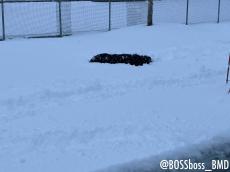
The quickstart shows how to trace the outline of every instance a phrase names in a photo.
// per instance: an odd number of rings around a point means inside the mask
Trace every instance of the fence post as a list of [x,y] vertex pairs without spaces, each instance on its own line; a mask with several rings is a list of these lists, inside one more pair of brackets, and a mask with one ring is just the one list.
[[188,25],[188,21],[189,13],[189,0],[187,0],[186,13],[186,25]]
[[226,83],[228,83],[229,79],[228,80],[229,76],[230,64],[230,55],[229,53],[228,65],[227,72]]
[[2,18],[2,40],[5,40],[5,23],[4,10],[4,0],[1,0],[1,10],[2,14],[1,12]]
[[63,0],[58,0],[59,14],[59,36],[62,37],[63,36],[62,25],[62,16],[61,5],[61,1]]
[[108,0],[109,4],[109,26],[108,31],[111,31],[111,0]]
[[149,26],[153,25],[153,0],[148,0],[148,9],[147,22],[147,26]]
[[221,0],[218,0],[218,16],[217,23],[221,22],[220,21],[220,10],[221,4]]

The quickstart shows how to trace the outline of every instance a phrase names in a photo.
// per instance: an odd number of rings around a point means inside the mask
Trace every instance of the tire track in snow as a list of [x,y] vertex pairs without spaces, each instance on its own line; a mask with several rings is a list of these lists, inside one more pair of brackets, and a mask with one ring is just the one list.
[[[0,121],[9,122],[10,120],[14,120],[25,117],[29,116],[33,116],[39,113],[42,109],[50,106],[52,107],[59,106],[63,103],[83,100],[86,99],[103,99],[126,94],[126,93],[139,88],[144,89],[151,90],[158,86],[165,87],[169,87],[173,86],[184,87],[195,86],[200,84],[204,84],[213,83],[216,78],[224,75],[226,71],[218,71],[204,70],[203,72],[183,77],[184,78],[160,79],[156,79],[148,78],[137,80],[132,80],[124,82],[118,83],[103,83],[103,81],[94,81],[85,86],[78,87],[72,88],[68,85],[64,85],[63,89],[52,87],[44,89],[36,93],[32,94],[19,96],[14,98],[10,98],[0,101]],[[76,80],[75,83],[79,83]]]

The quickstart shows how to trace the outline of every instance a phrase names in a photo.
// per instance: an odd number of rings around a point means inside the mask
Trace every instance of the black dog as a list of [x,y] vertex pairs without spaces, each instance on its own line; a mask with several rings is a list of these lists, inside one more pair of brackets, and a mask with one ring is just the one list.
[[104,54],[99,54],[93,57],[90,61],[91,62],[107,63],[114,64],[119,63],[123,63],[138,66],[142,66],[144,64],[148,64],[152,62],[152,61],[151,57],[145,55],[131,54],[112,54],[102,53]]

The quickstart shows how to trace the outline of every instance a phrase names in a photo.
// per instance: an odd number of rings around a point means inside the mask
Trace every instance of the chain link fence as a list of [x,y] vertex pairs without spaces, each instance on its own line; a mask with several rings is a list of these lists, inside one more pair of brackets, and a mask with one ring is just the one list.
[[156,0],[154,3],[153,17],[154,23],[179,23],[192,24],[196,23],[213,22],[217,22],[217,23],[226,21],[230,21],[230,0]]
[[147,19],[147,2],[143,0],[110,1],[106,0],[95,1],[83,0],[47,0],[6,0],[1,2],[0,21],[0,39],[8,38],[23,37],[31,38],[32,37],[59,37],[89,31],[106,31],[127,26],[141,24],[145,24]]
[[[147,24],[148,8],[148,0],[78,0],[0,0],[1,4],[0,13],[0,40],[4,40],[6,38],[25,37],[29,38],[34,37],[58,37],[70,35],[83,32],[94,31],[106,31],[123,27],[142,24]],[[188,24],[208,22],[217,22],[230,21],[230,0],[154,0],[153,7],[153,23],[160,23],[164,22],[171,23],[183,23]]]

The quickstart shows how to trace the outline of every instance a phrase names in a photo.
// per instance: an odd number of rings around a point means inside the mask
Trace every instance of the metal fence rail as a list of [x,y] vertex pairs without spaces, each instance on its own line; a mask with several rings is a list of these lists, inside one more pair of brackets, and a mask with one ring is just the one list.
[[[0,40],[4,40],[5,38],[26,37],[60,37],[77,33],[89,31],[106,31],[127,26],[143,24],[147,24],[148,8],[149,0],[68,0],[0,0]],[[230,21],[230,0],[154,0],[153,7],[153,23],[160,23],[164,22],[189,24],[207,22],[217,22]]]

